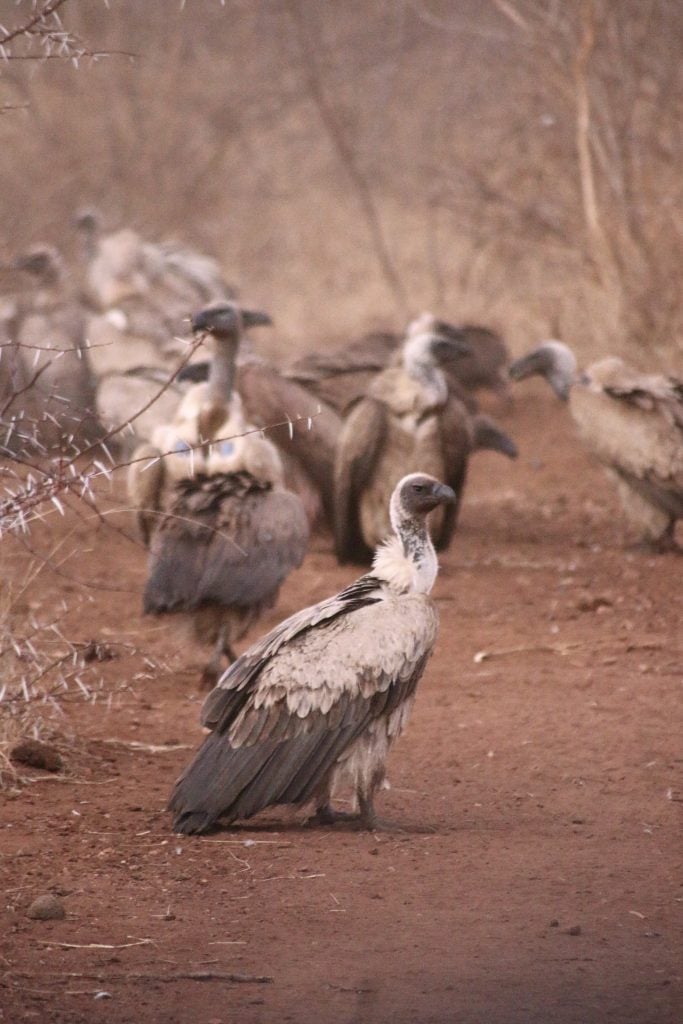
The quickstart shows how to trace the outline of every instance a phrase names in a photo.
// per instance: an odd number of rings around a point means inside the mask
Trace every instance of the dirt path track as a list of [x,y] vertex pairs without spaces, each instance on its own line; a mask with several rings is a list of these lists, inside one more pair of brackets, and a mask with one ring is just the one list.
[[[681,559],[624,550],[627,534],[608,484],[574,441],[565,413],[531,387],[507,422],[523,453],[517,465],[488,454],[474,460],[460,529],[436,587],[443,621],[438,648],[423,680],[412,723],[390,760],[391,790],[380,797],[381,812],[405,831],[372,835],[300,828],[301,816],[271,813],[252,825],[202,839],[173,837],[163,808],[171,784],[200,737],[194,671],[199,656],[174,625],[142,621],[137,611],[145,559],[139,548],[103,528],[80,527],[73,541],[88,549],[69,563],[75,576],[116,590],[90,589],[93,600],[77,605],[69,624],[73,638],[126,642],[121,658],[97,666],[105,684],[96,703],[67,702],[63,732],[79,739],[64,745],[65,775],[34,780],[15,794],[0,791],[3,915],[0,949],[0,1022],[222,1024],[255,1022],[445,1024],[670,1024],[683,1022],[683,716],[681,712]],[[254,635],[305,604],[331,593],[355,574],[335,566],[326,538],[319,538],[302,569],[288,581],[278,606]],[[64,921],[34,922],[24,913],[33,897],[47,891],[61,893],[68,915]],[[44,606],[80,592],[66,576],[44,576]],[[229,974],[271,979],[231,981]]]

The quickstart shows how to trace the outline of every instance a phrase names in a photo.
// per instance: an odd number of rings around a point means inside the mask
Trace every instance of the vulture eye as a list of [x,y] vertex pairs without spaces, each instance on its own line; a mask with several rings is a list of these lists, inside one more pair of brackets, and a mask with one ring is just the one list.
[[425,490],[425,486],[421,484],[414,484],[413,486],[413,490],[417,493],[421,493]]

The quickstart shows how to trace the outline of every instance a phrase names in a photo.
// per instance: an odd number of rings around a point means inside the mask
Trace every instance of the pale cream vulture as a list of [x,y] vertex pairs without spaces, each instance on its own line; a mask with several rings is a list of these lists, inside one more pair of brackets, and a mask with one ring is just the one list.
[[600,462],[614,482],[627,517],[640,531],[643,542],[661,551],[677,549],[674,533],[676,521],[683,517],[683,382],[671,376],[638,373],[617,357],[606,358],[592,364],[582,373],[578,373],[575,356],[569,347],[559,341],[548,341],[512,364],[509,375],[518,381],[534,374],[540,374],[548,380],[558,397],[568,402],[570,411],[584,444]]
[[354,788],[360,826],[371,829],[377,826],[373,797],[383,780],[388,749],[406,726],[418,683],[437,638],[438,615],[430,594],[439,566],[426,526],[426,514],[455,497],[451,489],[426,474],[411,474],[398,483],[390,500],[394,537],[376,552],[372,571],[336,595],[289,617],[245,652],[223,676],[204,704],[201,723],[212,731],[175,785],[169,804],[177,833],[206,833],[221,817],[227,822],[250,817],[273,805],[314,803],[317,822],[327,824],[349,816],[332,809],[334,792],[346,781]]
[[208,382],[194,386],[183,399],[173,424],[155,428],[151,444],[144,444],[136,451],[129,475],[129,489],[145,541],[150,543],[149,573],[144,593],[145,613],[189,612],[198,637],[214,645],[214,655],[204,670],[203,683],[212,686],[218,677],[222,656],[235,660],[233,646],[266,607],[273,606],[284,578],[302,562],[308,543],[308,525],[300,498],[284,487],[282,465],[276,447],[245,421],[239,394],[233,390],[236,355],[243,327],[271,321],[264,315],[243,310],[231,303],[220,303],[204,310],[193,318],[193,329],[213,335],[214,353]]

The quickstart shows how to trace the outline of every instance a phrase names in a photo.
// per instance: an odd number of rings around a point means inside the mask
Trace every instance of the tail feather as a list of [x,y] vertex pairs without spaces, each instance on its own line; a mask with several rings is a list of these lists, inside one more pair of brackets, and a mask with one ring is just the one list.
[[186,834],[207,832],[220,817],[230,821],[249,818],[267,807],[279,804],[302,804],[309,801],[324,782],[344,751],[367,724],[363,718],[330,730],[326,723],[283,741],[270,740],[247,747],[232,747],[224,734],[213,733],[209,735],[191,763],[178,780],[169,801],[168,809],[175,812],[173,830]]

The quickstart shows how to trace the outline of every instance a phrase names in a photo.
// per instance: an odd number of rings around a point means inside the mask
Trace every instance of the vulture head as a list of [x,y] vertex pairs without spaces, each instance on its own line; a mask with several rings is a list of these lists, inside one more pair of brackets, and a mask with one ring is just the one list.
[[58,251],[52,246],[46,244],[35,246],[20,255],[15,261],[13,265],[15,269],[28,273],[42,284],[47,285],[52,285],[59,282],[63,273],[63,261]]
[[479,413],[472,416],[472,450],[489,450],[496,451],[512,459],[516,459],[518,455],[518,449],[515,443],[498,425],[495,421],[485,414]]
[[403,523],[411,520],[422,519],[441,504],[455,504],[456,496],[454,490],[428,474],[414,473],[406,476],[397,483],[392,495],[390,505],[390,513],[392,524],[397,533]]
[[575,356],[569,347],[563,343],[555,340],[550,340],[540,345],[524,356],[512,363],[509,369],[509,375],[514,380],[521,380],[536,374],[544,376],[558,397],[564,401],[568,399],[571,386],[577,381],[577,364]]
[[233,303],[220,301],[207,306],[192,317],[191,324],[193,332],[205,332],[218,339],[224,338],[229,339],[240,336],[242,330],[261,325],[272,325],[272,320],[266,313],[244,309]]
[[423,367],[428,368],[445,366],[450,363],[456,363],[462,356],[470,354],[471,348],[464,340],[427,332],[425,333],[409,334],[403,346],[403,362],[406,367]]

